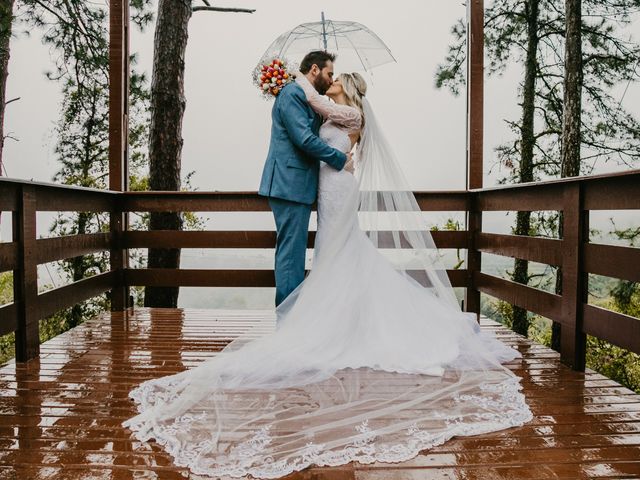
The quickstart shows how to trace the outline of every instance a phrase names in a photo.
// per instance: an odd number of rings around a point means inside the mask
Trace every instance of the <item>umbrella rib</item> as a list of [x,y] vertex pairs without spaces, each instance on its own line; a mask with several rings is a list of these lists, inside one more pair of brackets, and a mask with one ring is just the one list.
[[376,33],[366,27],[365,26],[366,31],[378,41],[389,54],[394,62],[398,62],[397,61],[389,48],[380,38]]
[[337,30],[338,33],[342,34],[361,31],[367,31],[362,28],[353,28],[349,30]]
[[336,51],[339,50],[338,42],[337,37],[335,26],[336,25],[332,22],[331,21],[331,26],[333,30],[334,39],[336,46]]
[[298,33],[299,37],[297,38],[312,38],[317,37],[318,34],[322,33],[310,27],[310,25],[313,25],[317,26],[317,24],[309,23],[307,24],[301,24],[302,29],[306,30],[306,32],[302,32]]
[[298,33],[296,34],[296,38],[313,38],[318,36],[318,33],[316,32],[312,32],[308,33]]
[[[340,47],[339,38],[344,37],[348,43],[350,49],[354,50],[361,64],[366,71],[375,66],[383,64],[390,61],[397,62],[388,46],[372,31],[367,27],[357,22],[338,21],[326,20],[325,26],[327,34],[333,36],[333,40],[337,51]],[[290,50],[293,52],[299,51],[300,47],[310,40],[317,39],[318,35],[323,33],[317,29],[321,26],[321,22],[308,22],[299,25],[280,37],[285,37],[277,54],[280,58]],[[367,50],[385,50],[391,59],[384,59],[380,62],[372,64],[367,54]],[[365,36],[361,39],[352,39],[350,34],[361,33]],[[363,42],[362,47],[356,47],[353,40],[358,40]],[[302,45],[296,47],[300,39]]]
[[280,50],[278,54],[278,57],[282,57],[283,52],[287,44],[287,43],[291,37],[293,30],[291,30],[287,36],[287,37]]
[[300,24],[298,28],[302,27],[302,29],[306,30],[312,33],[318,35],[316,34],[322,33],[310,27],[311,24]]
[[367,71],[367,67],[364,62],[361,56],[359,51],[355,47],[353,43],[349,38],[350,37],[345,37],[349,42],[353,48],[356,53],[356,54],[360,60],[361,63],[366,71]]

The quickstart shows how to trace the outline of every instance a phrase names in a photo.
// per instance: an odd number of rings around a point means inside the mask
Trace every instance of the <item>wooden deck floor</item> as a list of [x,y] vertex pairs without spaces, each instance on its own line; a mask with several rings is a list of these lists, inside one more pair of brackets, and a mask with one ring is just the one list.
[[[104,315],[42,345],[40,358],[22,365],[11,363],[0,369],[0,478],[27,480],[54,479],[190,479],[188,472],[173,466],[170,458],[158,445],[134,441],[120,423],[136,411],[127,394],[139,382],[192,367],[221,348],[231,338],[265,316],[267,312],[139,309],[125,318],[123,314]],[[486,435],[452,440],[402,464],[347,465],[343,467],[310,469],[286,478],[315,480],[450,479],[523,479],[640,478],[640,396],[594,372],[576,373],[561,365],[557,354],[544,347],[534,344],[491,322],[484,322],[483,328],[495,330],[506,343],[516,345],[525,357],[509,366],[523,378],[526,396],[535,416],[532,422],[523,427]]]

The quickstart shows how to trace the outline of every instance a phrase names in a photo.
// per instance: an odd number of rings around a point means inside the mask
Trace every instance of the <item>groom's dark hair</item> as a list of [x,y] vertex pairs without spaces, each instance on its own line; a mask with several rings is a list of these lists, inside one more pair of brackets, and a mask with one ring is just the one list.
[[306,74],[309,72],[314,64],[318,66],[321,70],[326,67],[328,61],[334,62],[337,55],[329,53],[325,51],[310,51],[302,60],[299,69],[301,73]]

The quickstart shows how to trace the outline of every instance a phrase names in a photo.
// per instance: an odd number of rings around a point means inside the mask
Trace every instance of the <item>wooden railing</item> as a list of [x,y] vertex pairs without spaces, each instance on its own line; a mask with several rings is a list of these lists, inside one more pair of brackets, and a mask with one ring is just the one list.
[[586,334],[594,336],[640,354],[640,319],[596,307],[588,304],[588,274],[594,274],[632,281],[640,281],[640,248],[595,244],[589,242],[589,212],[600,210],[640,210],[640,170],[616,174],[574,178],[553,181],[483,189],[469,192],[475,197],[473,202],[478,212],[499,211],[563,211],[563,239],[553,239],[484,233],[480,227],[472,236],[474,250],[532,261],[561,267],[562,281],[562,295],[557,295],[482,273],[479,268],[474,269],[472,288],[548,318],[562,324],[561,347],[562,361],[581,371],[585,365]]
[[108,212],[115,215],[119,208],[117,194],[113,192],[45,184],[6,179],[0,179],[0,211],[12,213],[12,241],[0,243],[0,273],[13,270],[14,302],[0,307],[0,335],[16,332],[16,360],[23,361],[33,358],[39,354],[39,320],[83,301],[111,290],[118,279],[118,271],[110,271],[39,294],[37,268],[40,264],[114,249],[115,242],[112,233],[98,233],[41,239],[37,239],[37,212]]
[[[640,320],[590,305],[587,301],[588,273],[640,282],[640,249],[588,243],[589,210],[640,210],[640,171],[467,191],[415,193],[421,208],[426,211],[464,212],[468,214],[468,231],[434,231],[434,240],[440,249],[467,249],[466,269],[448,271],[452,285],[467,288],[465,310],[479,312],[481,292],[508,302],[562,324],[562,360],[579,370],[584,368],[586,334],[593,335],[640,354]],[[254,193],[158,192],[133,192],[121,193],[0,179],[0,211],[11,211],[13,220],[13,242],[0,243],[0,272],[14,271],[14,302],[0,307],[0,335],[16,331],[16,357],[20,362],[38,355],[38,321],[52,313],[108,291],[113,298],[126,298],[127,287],[135,286],[271,287],[275,284],[272,270],[128,269],[122,261],[128,248],[274,248],[275,231],[129,231],[112,228],[112,232],[43,239],[38,239],[36,233],[36,213],[49,211],[80,212],[109,212],[113,219],[119,219],[128,212],[176,211],[181,212],[265,212],[269,209],[267,201]],[[523,259],[561,267],[563,292],[557,295],[481,272],[482,252]],[[562,211],[564,239],[554,239],[486,233],[482,229],[482,212],[519,211]],[[110,250],[112,270],[38,295],[37,287],[37,265],[48,262]],[[125,302],[111,302],[118,309],[125,308]],[[313,245],[314,233],[309,236],[309,247]]]
[[[231,193],[169,192],[139,192],[123,194],[123,209],[128,212],[175,211],[206,212],[270,212],[267,200],[252,193],[235,192]],[[124,248],[131,248],[250,248],[273,249],[276,241],[275,231],[143,231],[135,232],[129,231],[124,234]],[[124,276],[126,285],[131,286],[268,287],[275,286],[273,270],[233,270],[179,269],[127,269]],[[442,210],[465,212],[467,208],[467,192],[416,193],[423,210],[436,211]],[[434,238],[439,248],[453,248],[466,249],[468,236],[466,232],[434,232]],[[468,285],[468,272],[464,270],[454,270],[449,272],[452,283],[456,286],[464,287]],[[312,231],[308,240],[308,247],[312,248],[316,236]]]

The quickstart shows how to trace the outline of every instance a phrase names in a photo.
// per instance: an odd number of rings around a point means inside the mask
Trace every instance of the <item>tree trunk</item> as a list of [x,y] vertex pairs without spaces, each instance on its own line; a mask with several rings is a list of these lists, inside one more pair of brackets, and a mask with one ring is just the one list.
[[562,160],[562,177],[578,176],[580,172],[581,116],[582,64],[581,31],[581,0],[566,0],[566,37],[563,116],[562,150],[561,154]]
[[[583,78],[581,38],[581,0],[565,0],[565,7],[566,20],[565,49],[564,91],[563,106],[563,123],[561,153],[561,177],[570,177],[579,175],[581,159],[580,155],[581,139],[581,94]],[[555,321],[552,327],[552,348],[559,351],[560,345],[561,325]],[[555,290],[557,294],[562,295],[562,270],[558,267]],[[562,223],[562,214],[560,214],[559,225],[559,237],[563,238]]]
[[[154,42],[154,59],[151,92],[150,159],[149,185],[151,190],[161,190],[180,191],[180,183],[182,136],[182,121],[185,108],[184,85],[185,55],[188,37],[188,26],[192,13],[191,0],[160,0]],[[179,287],[147,287],[145,291],[145,307],[177,307]],[[165,249],[155,248],[148,251],[148,268],[179,268],[180,258],[180,249]],[[150,230],[180,230],[182,226],[182,218],[179,212],[150,213]]]
[[[535,142],[534,124],[535,108],[535,93],[537,69],[538,34],[539,0],[527,0],[525,4],[525,11],[527,18],[527,52],[525,64],[525,77],[523,87],[523,91],[521,143],[521,160],[519,168],[519,182],[521,183],[533,181],[533,158]],[[527,311],[514,305],[513,310],[513,331],[526,336],[529,324]],[[529,279],[528,270],[528,261],[521,259],[515,259],[514,264],[513,281],[523,284],[527,284]],[[517,212],[515,234],[528,236],[530,232],[530,212]]]
[[12,28],[14,0],[0,0],[0,176],[4,175],[2,164],[5,133],[4,135],[4,121],[6,101],[6,86],[8,74],[8,66],[10,54],[10,43]]

